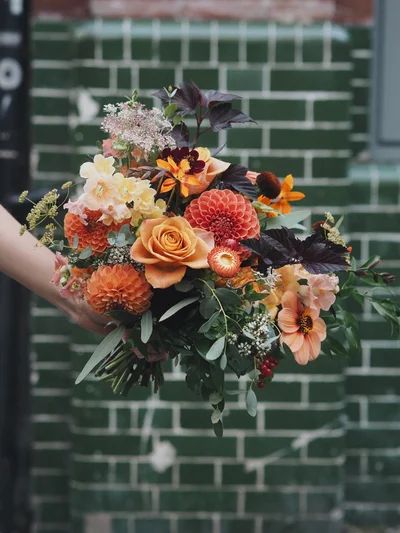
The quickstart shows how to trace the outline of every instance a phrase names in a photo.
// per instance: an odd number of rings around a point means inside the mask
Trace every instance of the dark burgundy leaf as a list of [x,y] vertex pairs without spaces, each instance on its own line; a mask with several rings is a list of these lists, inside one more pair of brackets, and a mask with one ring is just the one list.
[[288,264],[302,264],[306,270],[313,274],[317,274],[328,273],[348,269],[348,264],[346,258],[347,251],[345,247],[333,243],[325,239],[319,234],[315,233],[303,240],[297,238],[294,233],[286,228],[267,230],[260,237],[260,239],[251,239],[242,241],[242,244],[259,256],[261,260],[260,270],[265,271],[269,268],[279,268]]
[[221,103],[212,107],[209,112],[209,120],[213,131],[219,131],[223,129],[229,128],[234,123],[239,123],[254,122],[248,115],[238,110],[233,109],[230,103]]
[[253,199],[257,199],[257,191],[256,187],[252,184],[246,176],[247,170],[246,168],[240,165],[236,164],[231,164],[226,171],[222,173],[219,177],[220,180],[219,187],[223,189],[223,188],[232,189],[245,195]]
[[242,98],[239,96],[234,94],[228,93],[224,93],[214,90],[204,91],[204,96],[207,103],[208,107],[212,107],[215,104],[223,102],[231,102],[235,100],[239,100]]
[[203,96],[201,91],[194,82],[185,82],[177,89],[175,94],[171,101],[177,105],[178,110],[185,114],[191,114],[195,112],[197,107],[202,104]]
[[189,142],[189,131],[187,125],[182,122],[174,127],[171,132],[172,136],[173,137],[175,141],[177,146],[180,147],[187,146]]
[[165,89],[167,88],[162,88],[152,93],[152,97],[153,96],[161,100],[162,104],[165,106],[170,102],[170,98],[167,90]]

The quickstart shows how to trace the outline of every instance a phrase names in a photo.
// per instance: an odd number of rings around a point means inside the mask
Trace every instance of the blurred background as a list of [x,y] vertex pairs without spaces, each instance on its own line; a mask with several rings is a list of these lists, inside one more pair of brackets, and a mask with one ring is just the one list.
[[[259,415],[253,420],[234,399],[226,409],[224,438],[216,440],[210,427],[208,406],[191,395],[177,369],[171,369],[159,396],[138,388],[127,398],[114,397],[107,387],[89,380],[75,388],[74,378],[98,340],[71,325],[57,310],[34,298],[31,303],[30,357],[25,346],[28,301],[3,279],[0,314],[3,330],[0,358],[2,502],[0,533],[75,533],[355,533],[400,532],[400,345],[369,307],[355,309],[363,336],[362,353],[341,361],[323,358],[303,369],[288,361],[281,365],[272,384],[259,393]],[[242,109],[257,121],[254,125],[213,134],[206,140],[211,147],[227,143],[220,158],[244,164],[254,170],[270,170],[282,177],[292,172],[316,220],[326,211],[346,215],[347,233],[356,257],[363,260],[377,253],[385,259],[385,270],[400,275],[400,105],[399,49],[400,1],[377,0],[374,12],[371,0],[35,0],[31,6],[21,0],[2,0],[0,43],[1,134],[0,139],[0,195],[9,205],[31,176],[33,190],[56,186],[77,176],[79,165],[96,152],[103,104],[122,100],[136,87],[145,103],[153,104],[152,92],[162,86],[192,80],[204,89],[216,88],[242,96]],[[27,131],[31,142],[29,173]]]

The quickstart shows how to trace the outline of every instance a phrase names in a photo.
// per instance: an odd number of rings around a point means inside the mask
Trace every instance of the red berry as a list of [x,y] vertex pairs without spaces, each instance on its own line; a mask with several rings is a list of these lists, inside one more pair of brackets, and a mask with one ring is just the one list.
[[268,358],[270,366],[274,368],[275,367],[279,364],[279,362],[277,358],[271,356],[271,357]]
[[257,383],[257,387],[260,388],[260,389],[265,387],[265,381],[260,379],[259,380]]
[[273,372],[271,368],[263,364],[261,368],[261,374],[265,377],[271,377],[273,374]]

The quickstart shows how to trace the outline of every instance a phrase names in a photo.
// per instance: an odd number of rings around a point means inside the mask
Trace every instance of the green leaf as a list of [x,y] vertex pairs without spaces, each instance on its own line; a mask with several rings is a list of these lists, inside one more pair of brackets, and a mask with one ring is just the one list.
[[199,311],[202,316],[207,319],[211,317],[214,312],[219,308],[218,303],[215,299],[216,298],[210,297],[212,298],[204,298],[200,303],[199,307]]
[[73,238],[72,248],[75,249],[77,249],[79,244],[79,239],[78,235],[75,234]]
[[141,341],[145,344],[148,342],[152,334],[153,330],[153,321],[152,314],[151,310],[148,310],[142,315],[141,320]]
[[223,425],[221,420],[220,420],[215,424],[213,424],[213,428],[215,435],[219,438],[221,438],[223,435]]
[[124,334],[125,329],[123,326],[119,326],[108,334],[101,342],[97,347],[92,355],[83,368],[76,380],[74,384],[78,384],[83,381],[92,370],[106,357],[116,348],[122,339]]
[[188,292],[194,288],[192,281],[183,279],[185,280],[183,280],[174,286],[175,290],[179,292],[185,293]]
[[227,366],[227,356],[225,352],[224,352],[221,357],[220,362],[220,366],[221,370],[225,370]]
[[92,249],[90,246],[81,251],[79,255],[79,259],[83,259],[81,260],[88,259],[92,254]]
[[257,398],[252,388],[249,388],[249,389],[246,396],[246,407],[247,411],[250,416],[255,417],[257,413]]
[[297,227],[299,222],[303,221],[311,215],[311,212],[307,210],[298,210],[300,211],[295,211],[287,215],[282,215],[268,219],[267,226],[268,230],[271,229],[276,229],[284,227],[291,229]]
[[226,288],[219,288],[215,291],[223,307],[240,305],[242,303],[241,298],[238,293],[233,290]]
[[213,425],[217,424],[221,419],[222,415],[222,412],[218,409],[214,409],[211,415],[211,421]]
[[197,301],[198,301],[199,297],[190,297],[192,298],[187,298],[179,302],[170,308],[160,317],[159,322],[165,321],[166,320],[172,316],[185,307]]
[[215,341],[210,348],[206,354],[205,358],[210,361],[212,361],[218,359],[224,351],[225,347],[225,336],[223,336]]
[[212,392],[209,396],[209,401],[211,405],[216,405],[220,403],[223,399],[223,397],[221,393],[219,392]]
[[210,328],[211,328],[218,318],[220,314],[220,311],[216,311],[206,322],[202,324],[198,330],[199,333],[204,333],[208,332]]

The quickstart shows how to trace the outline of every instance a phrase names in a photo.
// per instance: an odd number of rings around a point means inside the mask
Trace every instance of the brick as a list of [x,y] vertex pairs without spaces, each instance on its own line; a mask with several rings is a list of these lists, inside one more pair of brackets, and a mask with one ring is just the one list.
[[210,42],[208,40],[200,39],[191,39],[189,42],[189,61],[197,61],[206,62],[210,60],[211,48]]
[[349,100],[345,99],[341,100],[316,100],[313,105],[314,121],[345,121],[349,120],[349,115],[350,111],[349,106]]
[[218,60],[221,62],[237,62],[239,59],[239,43],[235,40],[222,40],[224,41],[219,41],[218,46]]
[[227,86],[228,90],[237,91],[256,91],[262,89],[262,70],[254,68],[252,69],[229,69],[227,75]]
[[75,487],[72,493],[72,504],[76,512],[85,514],[89,512],[93,513],[95,512],[108,513],[113,512],[117,513],[128,512],[148,511],[152,509],[151,498],[151,494],[147,489],[133,490],[131,488],[125,489],[101,490],[92,488],[88,489],[79,489]]
[[349,87],[350,73],[347,69],[331,71],[330,70],[320,71],[302,69],[300,70],[274,68],[271,71],[271,91],[278,91],[293,91],[348,91]]
[[382,430],[370,429],[350,429],[346,437],[347,449],[354,449],[364,448],[373,449],[379,449],[383,447],[394,448],[398,447],[400,444],[400,438],[399,431],[395,429],[386,429]]
[[266,170],[272,171],[279,176],[284,176],[290,173],[296,176],[300,177],[304,176],[304,157],[294,157],[288,156],[282,157],[270,156],[272,157],[253,156],[249,158],[249,167],[253,170],[261,171]]
[[357,482],[348,482],[346,489],[346,496],[350,501],[382,503],[387,504],[397,504],[400,497],[400,484],[398,481],[380,480],[375,479],[373,482],[363,481],[357,480]]
[[50,493],[55,497],[61,497],[65,495],[68,491],[69,487],[69,479],[68,472],[60,474],[48,474],[36,473],[34,480],[34,492],[39,496],[45,496]]
[[262,492],[249,491],[246,493],[245,506],[246,512],[252,513],[262,509],[264,513],[272,513],[276,512],[276,509],[280,509],[284,510],[285,514],[296,515],[299,511],[299,498],[298,494],[290,492],[277,492],[279,491],[269,492],[264,491]]
[[209,533],[212,529],[212,521],[209,519],[194,518],[192,519],[179,518],[177,522],[177,533],[186,533],[190,531],[190,533]]
[[235,512],[237,505],[237,494],[233,492],[209,489],[205,491],[199,490],[184,491],[174,489],[160,490],[160,507],[161,511],[178,512],[198,512],[205,508],[209,512]]
[[[314,157],[312,161],[312,176],[316,178],[332,178],[334,177],[345,178],[347,174],[348,163],[348,159],[345,157]],[[348,149],[349,147],[345,133],[343,149]],[[331,200],[330,196],[328,200],[331,204]],[[330,144],[328,139],[327,146]]]
[[175,77],[174,70],[165,68],[161,69],[147,68],[140,68],[139,73],[139,84],[142,89],[157,89],[174,84],[174,79]]
[[161,519],[142,518],[144,519],[136,519],[135,524],[135,533],[149,533],[153,532],[162,533],[170,533],[171,529],[170,521],[168,519],[164,519],[160,518]]
[[214,485],[214,464],[195,464],[189,463],[187,464],[181,464],[179,469],[180,473],[180,484],[186,485]]
[[269,55],[268,47],[268,43],[265,41],[257,42],[248,41],[246,44],[246,57],[248,63],[267,63]]
[[255,436],[253,437],[245,437],[245,455],[249,457],[266,457],[271,454],[273,454],[283,449],[287,450],[287,457],[298,457],[298,451],[291,448],[293,439],[289,437],[270,437],[267,439],[263,436]]
[[78,67],[76,70],[77,83],[81,86],[89,88],[109,88],[110,71],[108,67]]
[[123,439],[117,434],[95,435],[74,434],[74,449],[81,454],[91,454],[95,453],[107,455],[130,455],[143,453],[147,449],[148,452],[149,443],[143,451],[143,443],[141,438],[138,436],[124,435]]
[[170,484],[172,480],[172,473],[170,468],[163,472],[159,472],[155,471],[151,464],[142,463],[138,465],[138,478],[139,484],[145,484],[149,483],[159,485],[166,484]]
[[156,51],[154,42],[150,39],[144,38],[134,37],[131,42],[131,51],[132,59],[137,60],[150,60],[154,57],[156,57]]
[[270,137],[270,147],[273,149],[316,149],[339,150],[344,150],[348,149],[348,136],[346,130],[325,130],[314,128],[311,130],[291,128],[290,130],[286,129],[271,128]]
[[69,74],[69,70],[66,68],[54,68],[50,69],[44,68],[35,68],[32,75],[32,86],[36,88],[57,89],[61,89],[66,90],[70,87],[71,83]]
[[371,348],[371,366],[376,367],[392,367],[396,368],[398,366],[399,354],[399,348],[392,348],[394,349],[386,348]]
[[218,69],[210,68],[183,68],[183,79],[189,81],[193,81],[202,89],[212,89],[219,86],[219,76]]
[[339,507],[342,503],[340,496],[337,490],[330,492],[319,492],[309,491],[307,495],[307,508],[308,512],[313,513],[330,513]]
[[224,436],[223,440],[211,439],[205,436],[172,436],[167,439],[176,448],[178,457],[194,457],[200,455],[204,457],[231,457],[236,455],[236,439],[232,437]]
[[279,465],[270,464],[266,465],[264,470],[265,474],[265,481],[267,485],[283,485],[287,486],[296,485],[301,485],[322,486],[326,485],[339,486],[343,481],[342,467],[335,465],[322,465],[314,466],[310,464],[303,464],[299,463],[295,466]]
[[254,120],[281,121],[300,121],[305,120],[306,116],[306,110],[305,112],[306,105],[304,100],[261,99],[250,99],[250,115]]
[[255,525],[255,521],[250,519],[244,519],[236,518],[234,519],[222,519],[220,523],[220,529],[221,533],[243,533],[243,531],[254,531],[256,526]]
[[254,485],[256,481],[256,471],[247,471],[245,465],[241,464],[226,464],[222,466],[222,480],[224,485]]
[[182,48],[182,44],[180,40],[174,39],[164,39],[160,41],[158,51],[159,59],[162,61],[170,61],[175,63],[181,60]]
[[47,39],[39,38],[34,38],[32,42],[32,53],[35,60],[42,60],[67,61],[71,59],[72,55],[72,50],[70,45],[70,41],[64,38],[60,35],[61,38],[52,40],[50,47]]
[[121,38],[115,39],[109,38],[111,39],[102,39],[102,54],[103,60],[114,60],[120,58],[122,59],[123,55],[123,41]]
[[108,481],[109,471],[109,466],[107,462],[95,461],[97,462],[87,461],[74,459],[72,466],[73,479],[78,482],[89,483],[105,483]]
[[262,144],[262,130],[257,128],[237,128],[228,130],[227,135],[227,144],[228,148],[250,148],[252,149],[261,148]]
[[265,415],[265,426],[267,429],[300,429],[309,430],[318,429],[319,427],[336,419],[338,415],[337,410],[325,410],[323,411],[313,410],[312,407],[303,412],[294,410],[266,410]]

